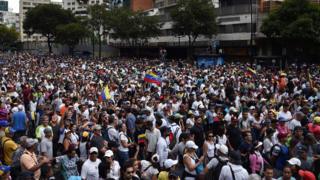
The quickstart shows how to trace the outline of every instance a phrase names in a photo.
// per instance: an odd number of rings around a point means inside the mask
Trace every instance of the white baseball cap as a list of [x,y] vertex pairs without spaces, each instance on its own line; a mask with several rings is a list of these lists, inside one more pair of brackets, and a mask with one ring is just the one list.
[[297,158],[290,158],[292,159],[288,160],[288,163],[293,166],[294,165],[301,166],[301,161]]
[[228,155],[228,147],[226,145],[222,144],[217,144],[216,147],[220,153],[225,154],[223,155]]
[[191,148],[196,150],[197,148],[198,150],[198,146],[192,141],[187,141],[186,146],[186,148]]
[[166,161],[165,159],[164,165],[166,169],[171,168],[173,166],[178,164],[178,160],[167,159]]
[[105,153],[104,157],[112,157],[114,155],[112,150],[107,150]]
[[98,149],[95,147],[91,147],[89,151],[90,154],[94,152],[98,153]]

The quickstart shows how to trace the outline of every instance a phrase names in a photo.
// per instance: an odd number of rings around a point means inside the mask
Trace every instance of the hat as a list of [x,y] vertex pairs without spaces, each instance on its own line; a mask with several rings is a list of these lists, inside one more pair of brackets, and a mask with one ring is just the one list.
[[314,116],[314,123],[320,123],[320,116],[316,116],[315,118]]
[[259,141],[254,148],[256,149],[261,146],[263,145],[263,143]]
[[83,137],[85,138],[89,136],[89,133],[86,131],[85,130],[82,134],[82,138]]
[[217,144],[216,147],[220,153],[225,154],[223,155],[228,155],[228,147],[226,145],[222,144]]
[[5,133],[8,134],[12,134],[16,132],[16,130],[11,127],[7,127],[6,129],[5,127]]
[[282,149],[278,146],[274,146],[274,147],[271,153],[273,156],[278,156],[280,154],[281,150]]
[[159,161],[159,155],[158,154],[154,154],[151,158],[151,161],[154,163],[158,163]]
[[180,114],[180,113],[176,113],[174,116],[175,119],[180,119],[184,117]]
[[255,106],[249,106],[251,107],[248,109],[253,110],[255,109]]
[[165,168],[168,169],[172,167],[173,166],[178,164],[178,160],[166,159],[164,163]]
[[26,147],[30,147],[38,143],[38,140],[36,139],[31,138],[27,138],[26,143]]
[[232,163],[237,164],[239,164],[240,166],[241,162],[241,156],[239,152],[235,151],[231,151],[229,155],[230,159],[232,162]]
[[198,150],[198,146],[193,142],[195,141],[187,141],[186,146],[186,148],[190,149],[191,148],[196,150],[197,148]]
[[0,120],[0,126],[3,127],[7,127],[9,124],[7,120]]
[[287,122],[287,119],[281,116],[278,118],[279,123],[280,122]]
[[301,166],[301,161],[297,158],[290,158],[292,159],[288,160],[288,163],[293,166],[293,165],[300,166]]
[[98,124],[94,126],[93,129],[94,130],[101,130],[102,129],[101,125]]
[[98,153],[98,149],[95,147],[91,147],[89,151],[90,154],[96,152],[94,153]]
[[109,150],[108,149],[105,153],[104,157],[112,157],[114,155],[113,151]]
[[10,166],[2,165],[0,167],[0,176],[2,176],[4,174],[9,172],[11,168]]
[[307,151],[308,148],[304,145],[301,145],[297,146],[297,151],[301,153],[302,152]]
[[301,176],[303,180],[316,180],[316,179],[315,175],[311,172],[306,170],[299,170],[298,172],[300,176]]

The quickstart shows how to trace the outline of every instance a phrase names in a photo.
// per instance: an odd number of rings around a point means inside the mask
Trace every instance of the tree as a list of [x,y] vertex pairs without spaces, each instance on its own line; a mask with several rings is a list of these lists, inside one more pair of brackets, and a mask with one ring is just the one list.
[[113,33],[111,34],[112,38],[122,40],[128,43],[129,45],[134,46],[139,43],[140,44],[147,42],[149,38],[156,37],[160,34],[160,29],[162,25],[161,24],[158,16],[147,16],[141,12],[133,12],[129,9],[125,8],[116,8],[111,11],[112,15],[110,19],[112,29]]
[[69,51],[71,55],[73,55],[74,49],[74,47],[78,44],[80,40],[86,37],[87,33],[87,32],[86,28],[82,25],[78,23],[72,23],[64,25],[59,25],[57,28],[57,34],[56,41],[59,43],[67,45],[69,47]]
[[88,26],[91,31],[92,35],[93,45],[94,47],[94,43],[95,35],[96,33],[98,38],[99,52],[99,60],[101,57],[101,51],[102,43],[102,39],[106,31],[108,31],[109,27],[109,23],[108,25],[109,19],[109,15],[107,11],[106,10],[106,6],[104,5],[99,5],[97,4],[89,7],[89,13]]
[[188,57],[190,58],[192,55],[192,49],[198,37],[201,35],[211,38],[217,31],[216,21],[216,17],[214,11],[214,7],[211,0],[179,0],[176,7],[171,11],[171,17],[173,21],[173,31],[176,35],[183,36],[188,36]]
[[308,0],[286,0],[279,8],[269,14],[267,18],[265,18],[261,27],[261,31],[269,38],[273,40],[281,43],[283,47],[287,48],[294,56],[304,54],[312,54],[318,51],[314,48],[319,47],[320,39],[320,6],[315,4],[310,3]]
[[0,46],[2,50],[4,50],[8,49],[17,42],[19,35],[14,28],[9,28],[3,25],[0,25]]
[[75,18],[71,12],[72,11],[63,10],[60,5],[50,4],[42,4],[44,5],[39,5],[34,8],[29,10],[26,14],[26,17],[24,21],[24,29],[32,34],[37,33],[41,34],[47,38],[47,42],[49,50],[49,53],[53,52],[52,51],[52,43],[57,34],[57,32],[56,27],[60,25],[67,24],[73,22],[75,22]]

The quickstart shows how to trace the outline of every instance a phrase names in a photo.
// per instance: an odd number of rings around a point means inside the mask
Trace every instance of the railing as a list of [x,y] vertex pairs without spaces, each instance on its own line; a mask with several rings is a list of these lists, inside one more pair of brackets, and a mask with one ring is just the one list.
[[[241,5],[231,6],[216,8],[216,10],[215,11],[217,16],[221,16],[232,15],[241,14],[250,13],[251,11],[250,3],[246,5]],[[254,14],[257,10],[258,6],[257,4],[253,4],[252,7],[252,11]]]

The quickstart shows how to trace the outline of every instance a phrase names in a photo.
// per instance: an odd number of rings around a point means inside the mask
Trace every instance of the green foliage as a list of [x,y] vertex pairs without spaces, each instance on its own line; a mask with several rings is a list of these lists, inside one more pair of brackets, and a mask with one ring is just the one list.
[[132,44],[139,42],[147,42],[148,38],[157,37],[160,33],[161,25],[159,21],[159,17],[155,16],[147,16],[140,12],[133,12],[129,9],[125,8],[116,8],[111,11],[110,21],[112,29],[111,37],[115,39],[120,39]]
[[274,38],[281,38],[287,40],[293,40],[315,42],[319,42],[320,28],[320,9],[318,5],[312,4],[306,0],[286,0],[279,8],[274,11],[264,20],[262,25],[261,30],[267,37]]
[[14,45],[18,39],[19,35],[14,28],[9,28],[3,25],[0,25],[0,46],[2,50],[6,50],[11,48],[10,47]]
[[47,38],[47,40],[49,48],[49,52],[51,53],[51,44],[52,40],[56,37],[57,33],[57,29],[55,28],[60,25],[67,24],[73,22],[77,21],[76,20],[74,16],[70,11],[64,10],[59,5],[49,4],[45,4],[43,5],[39,5],[34,8],[29,10],[26,14],[26,17],[23,24],[24,28],[29,35],[31,35],[35,33],[37,33],[41,34]]
[[86,37],[87,33],[87,32],[86,28],[82,25],[78,23],[72,23],[64,25],[59,25],[57,28],[57,34],[56,41],[59,43],[64,44],[68,46],[71,54],[73,54],[74,47],[78,44],[80,40]]
[[217,33],[216,18],[212,1],[208,0],[179,0],[177,6],[172,10],[171,15],[172,19],[174,23],[173,28],[174,33],[178,35],[184,35],[188,36],[189,40],[189,46],[192,46],[197,38],[201,35],[207,36],[207,37],[211,38],[213,34]]

